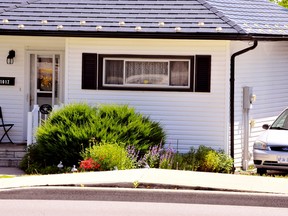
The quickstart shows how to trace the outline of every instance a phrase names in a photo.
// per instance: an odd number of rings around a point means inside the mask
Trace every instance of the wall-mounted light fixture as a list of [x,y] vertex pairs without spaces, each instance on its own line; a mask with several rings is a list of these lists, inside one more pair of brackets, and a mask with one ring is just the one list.
[[14,50],[10,50],[7,57],[6,62],[8,64],[13,64],[14,63],[14,59],[16,55],[16,52]]

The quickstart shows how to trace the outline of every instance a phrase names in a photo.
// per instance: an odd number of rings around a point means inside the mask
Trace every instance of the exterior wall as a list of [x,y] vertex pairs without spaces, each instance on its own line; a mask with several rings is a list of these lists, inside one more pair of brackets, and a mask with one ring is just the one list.
[[[65,97],[67,103],[78,101],[83,101],[94,105],[103,103],[126,104],[135,107],[137,111],[150,116],[153,120],[160,121],[167,133],[167,144],[170,144],[181,152],[187,151],[193,146],[203,145],[210,146],[216,149],[220,148],[227,151],[228,140],[227,129],[227,124],[229,121],[229,101],[225,99],[229,96],[227,90],[229,61],[227,62],[229,51],[229,42],[225,41],[208,41],[164,40],[118,39],[91,39],[69,38],[66,44],[66,81],[67,91]],[[129,91],[97,90],[81,90],[81,61],[83,52],[89,53],[108,54],[132,54],[155,55],[212,55],[212,64],[211,93],[181,92],[171,92]]]
[[[236,67],[235,102],[235,159],[236,167],[241,166],[241,162],[243,143],[243,133],[244,129],[243,122],[243,115],[242,102],[243,96],[242,88],[245,86],[253,87],[253,91],[257,98],[253,105],[253,107],[250,111],[250,121],[255,119],[255,126],[250,128],[250,133],[249,142],[251,157],[252,155],[252,151],[253,143],[259,134],[263,132],[262,125],[265,123],[271,123],[282,110],[288,106],[288,90],[287,86],[288,80],[288,63],[287,59],[288,49],[288,42],[259,42],[258,47],[254,50],[248,52],[240,56],[236,57]],[[247,42],[233,42],[231,48],[231,54],[250,46]]]
[[[4,115],[4,119],[6,123],[11,123],[15,124],[13,128],[9,131],[9,135],[15,143],[24,143],[26,135],[25,133],[27,125],[25,120],[27,115],[27,105],[29,86],[29,72],[27,69],[26,55],[26,51],[33,50],[41,51],[48,50],[64,50],[65,39],[59,38],[33,37],[26,37],[0,36],[0,76],[5,77],[15,77],[15,86],[0,86],[0,98],[2,110]],[[14,64],[6,64],[6,58],[10,49],[11,51],[12,49],[16,51],[16,56],[14,60]],[[2,132],[0,127],[0,137],[2,136]],[[9,140],[6,138],[2,141],[5,142]]]
[[[104,103],[128,104],[136,108],[136,110],[149,116],[156,121],[160,121],[167,133],[167,144],[170,144],[181,152],[186,152],[193,146],[203,145],[210,146],[216,149],[224,149],[228,154],[229,148],[229,87],[230,55],[249,46],[247,42],[210,41],[123,39],[99,39],[27,37],[0,36],[0,76],[7,77],[15,77],[15,86],[0,86],[0,94],[1,106],[4,114],[5,122],[16,124],[9,133],[15,143],[25,142],[26,117],[28,104],[29,80],[29,72],[26,51],[38,51],[65,50],[65,90],[65,103],[83,101],[94,105]],[[82,90],[81,86],[82,52],[105,54],[132,54],[155,55],[212,55],[211,86],[211,93],[188,92],[134,91],[93,90]],[[250,128],[250,134],[249,141],[251,154],[254,141],[263,130],[261,126],[265,123],[271,123],[275,118],[288,104],[287,71],[288,63],[286,59],[288,48],[288,42],[260,42],[257,48],[236,58],[235,109],[235,166],[240,168],[241,164],[243,141],[243,130],[242,87],[251,86],[258,98],[250,111],[250,120],[255,120],[255,126]],[[6,64],[6,58],[10,49],[16,50],[16,56],[14,64],[10,65]]]

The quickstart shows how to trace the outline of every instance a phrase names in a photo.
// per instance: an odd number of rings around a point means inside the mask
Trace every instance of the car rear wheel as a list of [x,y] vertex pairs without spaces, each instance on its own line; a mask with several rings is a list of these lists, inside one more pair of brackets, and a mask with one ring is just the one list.
[[263,168],[257,168],[257,174],[258,174],[262,175],[267,174],[267,170]]

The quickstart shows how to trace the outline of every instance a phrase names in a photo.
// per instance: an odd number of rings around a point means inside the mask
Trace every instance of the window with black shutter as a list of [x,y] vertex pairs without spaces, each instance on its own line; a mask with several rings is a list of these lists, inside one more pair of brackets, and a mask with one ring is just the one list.
[[[161,56],[121,55],[106,55],[102,54],[100,55],[88,53],[82,53],[82,89],[125,90],[148,90],[171,91],[183,91],[206,92],[210,92],[211,88],[211,55],[181,56]],[[99,62],[97,61],[99,57]]]
[[151,55],[147,56],[137,55],[99,55],[99,70],[98,89],[139,90],[148,90],[171,91],[193,91],[193,82],[194,60],[194,56],[157,56]]
[[211,56],[207,55],[198,55],[196,56],[195,75],[195,92],[210,92],[211,84]]
[[82,89],[97,89],[97,54],[89,53],[83,53],[82,56]]

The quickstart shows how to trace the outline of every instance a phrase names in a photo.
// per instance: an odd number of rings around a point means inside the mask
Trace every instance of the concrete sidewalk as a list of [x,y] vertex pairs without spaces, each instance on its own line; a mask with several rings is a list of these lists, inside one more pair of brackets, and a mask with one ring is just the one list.
[[243,192],[254,192],[271,193],[288,195],[288,178],[279,178],[230,174],[209,173],[201,172],[154,169],[135,169],[133,170],[129,170],[98,172],[75,173],[67,174],[29,176],[25,175],[12,178],[0,178],[0,189],[5,189],[29,187],[40,186],[82,186],[86,187],[90,186],[101,187],[107,186],[124,187],[128,187],[132,188],[143,184],[146,185],[156,185],[161,188],[181,188],[221,190]]

